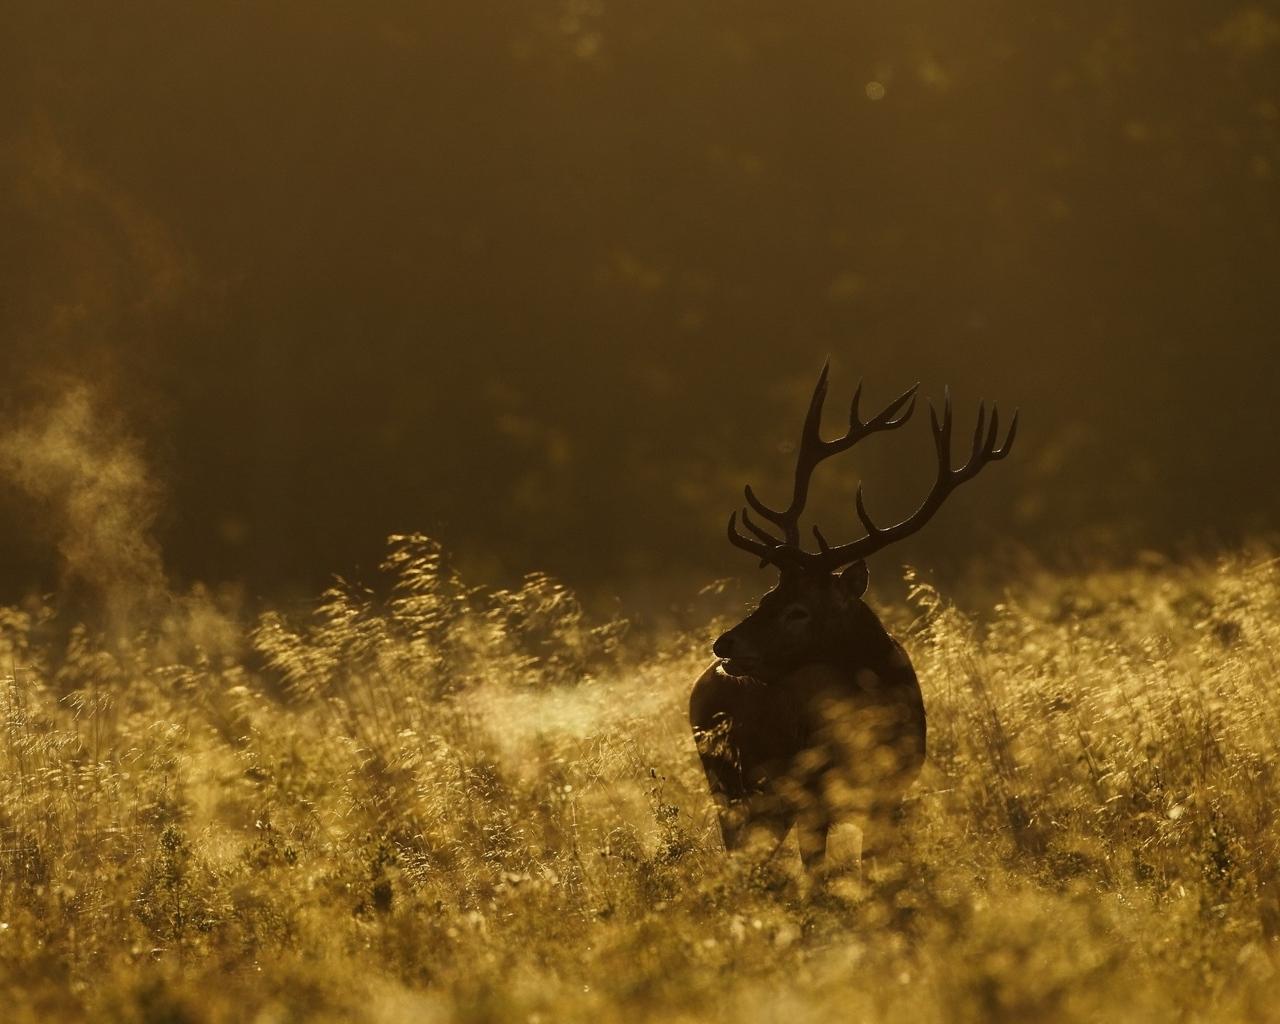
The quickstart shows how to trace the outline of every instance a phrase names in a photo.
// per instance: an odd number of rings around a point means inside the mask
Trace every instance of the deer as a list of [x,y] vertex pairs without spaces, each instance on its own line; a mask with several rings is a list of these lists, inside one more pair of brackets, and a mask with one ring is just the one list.
[[868,512],[860,482],[853,503],[864,535],[847,543],[831,545],[816,524],[812,528],[817,551],[802,546],[800,522],[816,467],[874,434],[898,430],[910,420],[916,405],[918,382],[864,422],[860,415],[861,381],[854,392],[846,433],[832,441],[822,439],[821,424],[830,370],[829,360],[821,371],[803,423],[790,501],[784,509],[766,505],[747,484],[739,531],[737,511],[728,518],[728,541],[778,571],[777,581],[743,620],[713,642],[714,661],[697,680],[690,697],[690,721],[727,852],[761,847],[772,857],[794,828],[805,873],[818,877],[828,874],[828,839],[835,825],[858,826],[862,836],[861,864],[891,864],[903,817],[904,798],[926,761],[926,714],[921,688],[908,654],[864,600],[869,583],[867,558],[924,528],[955,489],[1010,454],[1017,432],[1016,410],[1001,444],[999,408],[980,403],[969,456],[962,466],[952,465],[953,414],[950,387],[946,389],[941,416],[928,402],[937,467],[933,485],[916,511],[895,525],[879,527]]

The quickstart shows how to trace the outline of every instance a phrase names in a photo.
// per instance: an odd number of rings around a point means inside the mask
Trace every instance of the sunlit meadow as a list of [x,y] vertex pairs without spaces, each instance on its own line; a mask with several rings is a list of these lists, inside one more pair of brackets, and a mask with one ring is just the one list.
[[1,613],[0,988],[5,1020],[286,1021],[882,1021],[1225,1020],[1279,1017],[1275,736],[1280,735],[1276,648],[1280,638],[1280,564],[1266,551],[1181,566],[1157,560],[1078,578],[1032,573],[976,621],[916,580],[907,606],[881,609],[916,661],[930,714],[930,760],[912,798],[904,874],[811,886],[788,847],[764,864],[732,861],[724,853],[686,721],[686,698],[721,621],[682,636],[590,620],[571,592],[542,575],[511,592],[474,588],[425,537],[395,537],[379,579],[337,584],[313,606],[239,623],[199,593],[170,603],[120,636],[65,629],[48,606],[15,607]]

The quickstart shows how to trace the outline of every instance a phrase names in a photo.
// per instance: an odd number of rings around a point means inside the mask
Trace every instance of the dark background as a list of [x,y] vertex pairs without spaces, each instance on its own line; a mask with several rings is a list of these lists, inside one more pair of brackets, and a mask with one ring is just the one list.
[[[964,424],[981,396],[1024,408],[1018,452],[958,495],[928,531],[879,560],[917,563],[945,577],[1012,545],[1058,563],[1230,544],[1276,523],[1276,326],[1280,300],[1280,8],[1274,3],[1080,1],[691,3],[686,0],[533,0],[451,3],[7,3],[0,172],[0,417],[21,423],[73,381],[88,382],[118,429],[137,439],[165,497],[155,530],[173,579],[240,580],[257,596],[310,592],[334,572],[369,573],[388,532],[421,529],[442,539],[477,578],[498,581],[545,569],[590,592],[676,598],[696,581],[754,570],[721,536],[744,481],[779,499],[808,390],[825,356],[833,357],[832,426],[860,374],[876,403],[919,379],[931,394],[952,383]],[[933,472],[924,419],[827,469],[818,503],[833,541],[853,535],[852,489],[863,472],[873,513],[905,515]],[[55,584],[59,569],[49,510],[14,486],[0,489],[0,597]]]

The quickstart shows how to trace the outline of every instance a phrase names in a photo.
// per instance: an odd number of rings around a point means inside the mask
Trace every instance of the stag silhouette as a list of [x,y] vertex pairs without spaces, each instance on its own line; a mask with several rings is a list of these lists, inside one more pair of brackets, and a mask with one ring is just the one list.
[[725,846],[730,852],[758,842],[775,851],[794,826],[803,865],[812,871],[824,866],[830,829],[846,821],[861,827],[863,858],[887,859],[895,842],[903,797],[923,766],[926,742],[926,715],[918,679],[906,653],[863,600],[869,580],[866,558],[923,528],[958,486],[1010,453],[1017,431],[1017,412],[1001,445],[999,411],[980,403],[970,454],[963,467],[952,468],[953,415],[949,388],[940,415],[929,405],[938,472],[931,490],[914,514],[893,526],[879,527],[869,516],[859,484],[854,507],[866,535],[848,543],[831,546],[815,525],[816,552],[802,548],[800,525],[814,468],[873,434],[901,428],[914,413],[917,383],[865,422],[860,415],[861,383],[853,396],[847,432],[837,440],[823,441],[820,430],[830,364],[821,372],[803,425],[790,504],[780,510],[764,504],[747,485],[740,533],[737,512],[729,518],[728,540],[778,570],[778,581],[744,620],[714,642],[715,661],[697,680],[691,696],[690,715],[695,741],[717,809]]

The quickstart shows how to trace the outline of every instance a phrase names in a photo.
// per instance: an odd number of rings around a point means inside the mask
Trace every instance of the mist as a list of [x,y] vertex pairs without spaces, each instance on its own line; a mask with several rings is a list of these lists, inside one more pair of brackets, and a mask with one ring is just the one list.
[[157,609],[168,593],[161,552],[153,532],[162,499],[163,489],[152,479],[137,443],[104,410],[88,383],[68,381],[52,403],[0,435],[0,475],[17,489],[18,498],[30,511],[31,533],[57,551],[56,573],[60,591],[74,601],[102,611],[109,627],[129,626],[138,612]]

